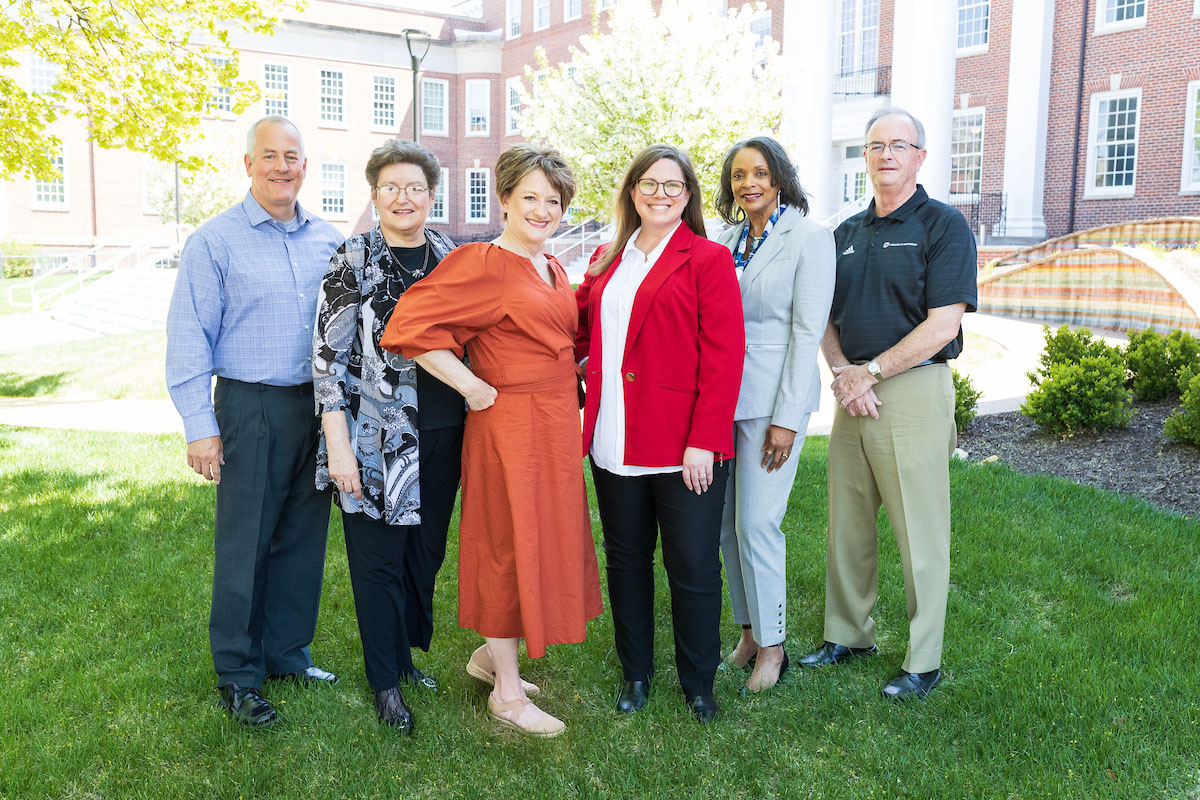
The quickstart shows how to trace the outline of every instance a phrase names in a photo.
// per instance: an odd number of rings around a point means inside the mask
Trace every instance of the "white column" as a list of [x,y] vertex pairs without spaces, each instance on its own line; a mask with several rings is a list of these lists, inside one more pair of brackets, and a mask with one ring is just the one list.
[[837,0],[816,0],[812,2],[787,4],[784,14],[782,58],[786,79],[783,90],[782,140],[798,169],[800,181],[809,195],[810,213],[814,219],[822,219],[837,211],[831,172],[833,49],[836,38],[834,25]]
[[[1003,191],[1006,195],[1006,235],[1044,239],[1047,232],[1043,215],[1043,201],[1048,115],[1048,103],[1054,8],[1054,0],[1013,0],[1012,41],[1021,45],[1012,47],[1009,65],[1005,138]],[[984,152],[984,164],[989,155]]]
[[892,104],[904,108],[920,120],[925,127],[927,156],[918,179],[932,198],[946,201],[949,195],[951,126],[954,103],[954,82],[956,61],[957,7],[955,0],[895,0],[894,11],[892,63],[891,68]]

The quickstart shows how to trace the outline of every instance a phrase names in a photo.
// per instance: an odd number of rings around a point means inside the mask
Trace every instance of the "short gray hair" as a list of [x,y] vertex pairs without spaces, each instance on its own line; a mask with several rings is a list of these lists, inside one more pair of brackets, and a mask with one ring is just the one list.
[[415,142],[390,139],[381,146],[372,151],[365,168],[365,177],[371,187],[375,189],[379,174],[383,168],[392,164],[403,163],[415,165],[421,169],[430,190],[435,190],[441,179],[441,167],[437,158],[427,147]]
[[301,157],[305,152],[304,145],[302,136],[298,128],[291,120],[286,117],[281,115],[274,114],[262,117],[253,123],[248,129],[246,143],[246,155],[253,159],[256,140],[257,129],[262,125],[269,124],[284,124],[290,126],[294,131],[300,143]]
[[916,129],[918,139],[914,143],[918,149],[924,149],[926,144],[925,130],[923,124],[910,112],[902,108],[894,106],[883,106],[872,113],[866,124],[864,131],[864,139],[876,122],[883,118],[891,116],[900,116],[908,119]]

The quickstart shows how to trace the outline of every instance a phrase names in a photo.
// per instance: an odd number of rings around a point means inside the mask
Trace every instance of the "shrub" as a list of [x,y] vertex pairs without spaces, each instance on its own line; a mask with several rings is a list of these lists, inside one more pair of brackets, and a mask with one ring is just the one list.
[[1026,373],[1035,388],[1050,376],[1054,367],[1061,364],[1077,364],[1087,357],[1100,357],[1109,359],[1119,366],[1124,380],[1124,353],[1118,348],[1108,344],[1103,339],[1095,338],[1089,328],[1081,328],[1077,331],[1072,331],[1065,325],[1052,332],[1048,325],[1043,325],[1045,346],[1039,359],[1041,366],[1036,372]]
[[977,405],[982,392],[976,389],[970,377],[961,374],[956,370],[952,370],[952,378],[955,391],[955,402],[954,417],[957,430],[961,432],[966,428],[975,417]]
[[1129,331],[1129,344],[1126,354],[1127,363],[1132,375],[1132,384],[1135,395],[1141,400],[1152,401],[1164,400],[1182,393],[1183,387],[1180,378],[1180,370],[1191,364],[1195,364],[1200,353],[1200,340],[1181,330],[1176,330],[1166,337],[1148,329],[1140,332]]
[[35,258],[38,248],[33,244],[12,239],[0,239],[0,255],[5,256],[2,260],[3,266],[3,278],[13,278],[28,277],[33,275]]
[[[1182,390],[1181,406],[1165,422],[1163,434],[1179,442],[1200,445],[1200,367],[1186,367],[1182,372],[1180,386]],[[1183,377],[1187,379],[1186,386],[1183,382]]]
[[1134,414],[1129,407],[1131,393],[1125,386],[1125,371],[1123,363],[1107,355],[1085,355],[1077,363],[1065,362],[1054,364],[1021,406],[1021,411],[1046,431],[1070,435],[1083,430],[1097,430],[1126,426]]

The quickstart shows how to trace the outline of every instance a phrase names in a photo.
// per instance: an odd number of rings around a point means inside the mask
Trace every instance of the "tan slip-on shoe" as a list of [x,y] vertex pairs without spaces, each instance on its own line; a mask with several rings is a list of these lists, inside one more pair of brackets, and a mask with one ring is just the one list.
[[[491,664],[490,655],[486,649],[487,645],[485,643],[475,650],[466,665],[466,671],[468,675],[491,686],[495,686],[495,674]],[[523,689],[527,695],[537,694],[540,690],[537,685],[522,679]]]
[[488,701],[488,708],[490,716],[501,726],[515,730],[527,736],[542,738],[551,738],[562,734],[566,729],[565,723],[543,711],[541,717],[531,723],[522,723],[521,719],[528,707],[539,710],[527,696],[510,702],[497,702],[489,692]]

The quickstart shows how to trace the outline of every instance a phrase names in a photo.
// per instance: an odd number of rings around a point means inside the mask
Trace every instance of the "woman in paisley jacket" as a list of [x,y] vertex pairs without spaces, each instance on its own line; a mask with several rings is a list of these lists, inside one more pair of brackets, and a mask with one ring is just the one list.
[[465,406],[460,395],[407,359],[380,349],[379,340],[401,294],[433,270],[454,245],[448,237],[424,227],[442,170],[434,154],[419,144],[391,140],[371,153],[365,172],[379,221],[374,230],[349,237],[333,257],[319,295],[313,347],[313,371],[316,401],[323,422],[316,477],[317,488],[336,487],[335,499],[342,513],[348,561],[365,664],[380,721],[410,733],[414,722],[398,684],[400,680],[435,691],[438,683],[413,665],[410,646],[428,651],[431,637],[434,580],[444,558],[447,532],[459,480]]

